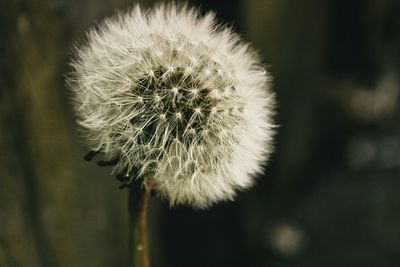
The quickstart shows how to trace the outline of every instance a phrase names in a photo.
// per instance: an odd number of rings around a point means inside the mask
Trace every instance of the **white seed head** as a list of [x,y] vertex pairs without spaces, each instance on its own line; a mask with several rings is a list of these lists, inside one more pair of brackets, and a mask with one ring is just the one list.
[[262,171],[262,167],[271,151],[271,144],[274,127],[271,120],[274,106],[274,95],[269,88],[269,75],[260,65],[256,54],[229,29],[216,23],[214,13],[208,13],[202,18],[195,9],[171,4],[157,6],[150,10],[144,10],[137,6],[128,13],[120,14],[106,20],[88,33],[87,43],[76,49],[76,56],[72,64],[73,70],[68,77],[68,83],[73,93],[74,107],[87,142],[91,150],[104,152],[106,159],[118,159],[114,172],[129,173],[136,169],[141,180],[151,178],[154,189],[169,200],[170,204],[188,204],[198,208],[204,208],[218,201],[233,199],[235,191],[250,187],[254,181],[253,175]]

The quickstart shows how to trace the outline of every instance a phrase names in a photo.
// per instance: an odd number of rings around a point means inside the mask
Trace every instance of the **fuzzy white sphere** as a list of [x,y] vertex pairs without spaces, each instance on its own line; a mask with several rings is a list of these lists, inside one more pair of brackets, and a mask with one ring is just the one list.
[[262,171],[262,167],[271,151],[271,142],[274,127],[271,121],[274,104],[274,95],[268,88],[269,75],[260,65],[258,58],[241,39],[227,27],[217,25],[213,12],[201,17],[196,10],[185,6],[159,5],[152,9],[144,10],[137,6],[129,13],[116,15],[89,32],[86,44],[76,49],[76,57],[72,64],[73,70],[68,79],[73,95],[74,106],[87,143],[92,150],[103,152],[106,158],[119,160],[113,171],[130,173],[135,169],[141,179],[151,179],[154,189],[169,200],[171,204],[188,204],[198,208],[204,208],[218,201],[233,199],[236,190],[248,188],[253,182],[253,175]]

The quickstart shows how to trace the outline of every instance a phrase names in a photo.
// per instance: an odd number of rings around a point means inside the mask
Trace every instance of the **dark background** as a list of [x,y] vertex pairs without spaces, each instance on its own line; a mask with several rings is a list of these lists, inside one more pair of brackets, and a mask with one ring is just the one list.
[[[153,267],[206,266],[210,267],[299,266],[400,266],[400,109],[399,105],[400,71],[400,0],[305,0],[301,1],[279,0],[243,0],[203,1],[189,1],[204,10],[216,10],[219,19],[228,23],[257,48],[274,77],[273,86],[279,102],[277,120],[280,126],[274,153],[265,174],[251,190],[240,194],[235,202],[218,205],[206,211],[197,211],[184,207],[170,209],[166,201],[152,198],[150,212],[151,252]],[[64,80],[73,43],[84,38],[84,31],[105,17],[114,13],[116,8],[124,10],[133,3],[126,0],[103,1],[87,0],[0,0],[0,267],[27,266],[62,267],[127,266],[128,252],[127,191],[118,189],[118,183],[110,174],[110,169],[102,169],[82,160],[87,149],[78,136]]]

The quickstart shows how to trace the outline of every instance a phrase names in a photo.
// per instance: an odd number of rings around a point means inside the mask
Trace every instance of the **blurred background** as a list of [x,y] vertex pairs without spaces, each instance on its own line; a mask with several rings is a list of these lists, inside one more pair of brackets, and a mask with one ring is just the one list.
[[[151,257],[154,267],[205,266],[209,267],[302,266],[400,266],[400,111],[399,100],[400,78],[400,0],[305,0],[301,1],[279,0],[221,0],[207,1],[193,0],[188,3],[201,7],[203,12],[211,9],[257,48],[274,77],[273,86],[279,102],[277,120],[280,126],[274,153],[265,173],[251,190],[240,194],[235,202],[218,205],[206,211],[197,211],[184,207],[169,209],[167,201],[153,198],[150,204]],[[127,266],[128,252],[127,191],[118,189],[118,183],[108,169],[98,168],[94,162],[83,161],[87,149],[78,136],[75,122],[64,81],[73,44],[83,38],[86,29],[120,9],[125,10],[133,4],[127,0],[100,1],[90,0],[0,0],[0,267],[29,266],[60,267]],[[142,1],[146,6],[152,1]]]

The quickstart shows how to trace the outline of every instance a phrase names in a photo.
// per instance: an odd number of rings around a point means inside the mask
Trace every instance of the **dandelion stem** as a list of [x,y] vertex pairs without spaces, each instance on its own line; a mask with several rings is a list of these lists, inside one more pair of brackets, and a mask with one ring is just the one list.
[[147,224],[147,210],[149,199],[149,195],[150,189],[148,184],[144,189],[140,185],[138,181],[134,181],[130,184],[129,191],[129,202],[128,204],[129,210],[130,254],[130,267],[149,267],[150,265],[148,249]]

